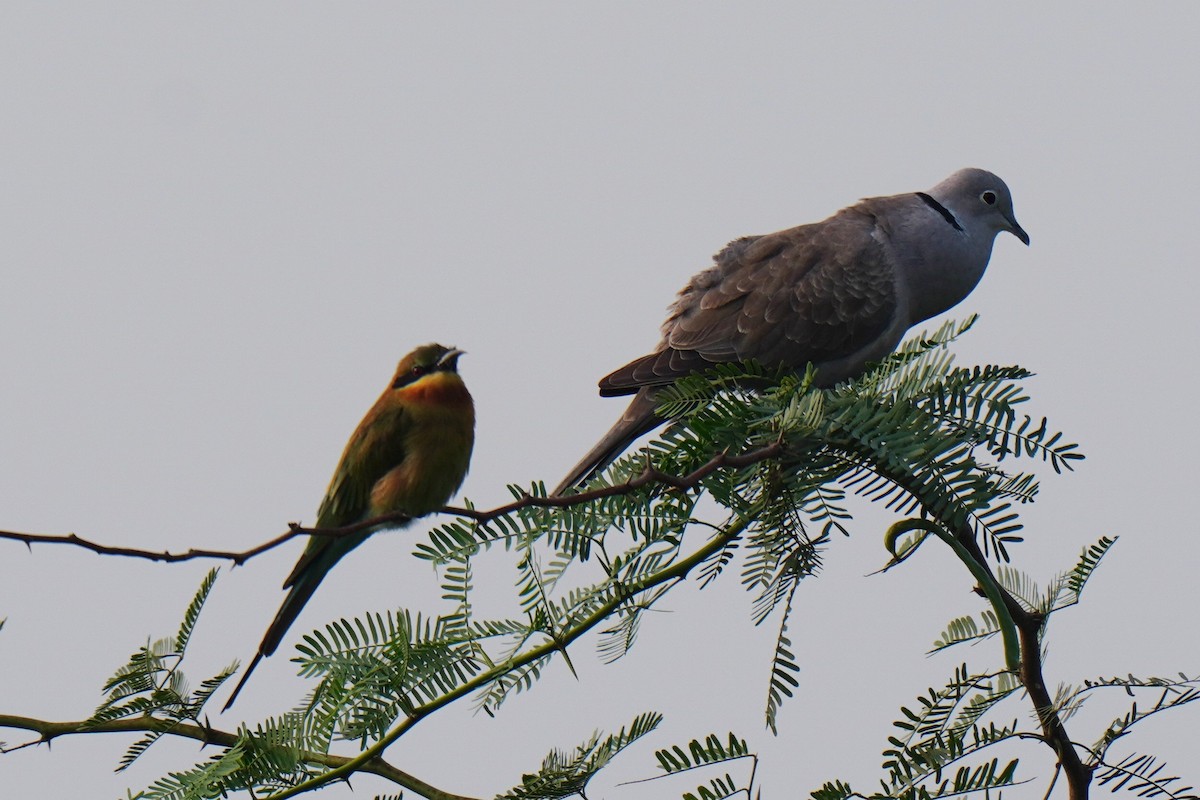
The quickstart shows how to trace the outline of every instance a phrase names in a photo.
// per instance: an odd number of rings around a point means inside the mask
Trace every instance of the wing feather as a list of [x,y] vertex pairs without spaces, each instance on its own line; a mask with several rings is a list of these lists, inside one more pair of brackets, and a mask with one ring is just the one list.
[[811,362],[818,365],[854,354],[871,344],[890,327],[898,305],[894,264],[870,207],[862,204],[844,210],[827,220],[774,233],[736,239],[714,257],[714,265],[695,276],[679,294],[662,329],[663,339],[655,352],[634,361],[600,380],[602,396],[634,393],[642,386],[660,386],[718,362],[756,360],[770,367],[782,366],[799,370]]

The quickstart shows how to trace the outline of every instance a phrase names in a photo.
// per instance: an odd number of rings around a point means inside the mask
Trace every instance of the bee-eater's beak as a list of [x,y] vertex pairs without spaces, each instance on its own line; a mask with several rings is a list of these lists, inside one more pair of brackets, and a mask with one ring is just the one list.
[[455,348],[451,348],[438,359],[436,366],[437,370],[442,371],[456,371],[457,359],[466,352]]

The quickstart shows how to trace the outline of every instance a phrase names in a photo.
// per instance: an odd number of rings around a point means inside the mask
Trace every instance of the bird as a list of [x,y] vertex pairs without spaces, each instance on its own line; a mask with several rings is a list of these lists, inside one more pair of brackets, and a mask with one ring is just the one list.
[[[462,484],[467,472],[474,442],[475,412],[472,398],[456,369],[463,350],[427,343],[402,358],[389,385],[361,421],[347,443],[318,512],[315,528],[340,528],[387,514],[404,513],[414,519],[441,509]],[[409,524],[389,523],[341,537],[312,536],[283,587],[289,591],[250,664],[223,709],[230,708],[260,661],[274,653],[281,640],[330,569],[344,556],[381,528]]]
[[1007,231],[1028,246],[1031,239],[1015,218],[1011,193],[1004,180],[983,169],[965,167],[926,191],[865,198],[824,220],[771,233],[737,238],[714,256],[714,264],[694,276],[678,294],[661,329],[661,339],[654,351],[621,367],[598,381],[601,397],[633,395],[633,400],[617,422],[565,477],[551,495],[581,487],[643,435],[665,422],[655,411],[660,389],[681,378],[720,363],[756,361],[767,368],[803,371],[812,363],[817,387],[830,387],[857,376],[894,350],[910,327],[952,308],[976,288],[987,267],[996,235]]

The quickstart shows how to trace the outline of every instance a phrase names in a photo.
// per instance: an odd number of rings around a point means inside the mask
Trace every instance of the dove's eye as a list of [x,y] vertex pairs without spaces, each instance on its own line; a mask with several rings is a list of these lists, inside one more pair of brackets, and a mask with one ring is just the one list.
[[995,192],[990,190],[986,190],[980,195],[980,199],[987,205],[992,206],[997,202],[997,196]]

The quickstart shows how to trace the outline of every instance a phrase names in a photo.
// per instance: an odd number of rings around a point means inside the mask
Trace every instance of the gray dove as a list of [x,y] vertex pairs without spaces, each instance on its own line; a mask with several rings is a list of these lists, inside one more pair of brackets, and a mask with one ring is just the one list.
[[952,308],[973,290],[987,268],[996,234],[1007,230],[1028,246],[1030,238],[1016,221],[1010,191],[1000,177],[979,168],[961,169],[927,191],[864,199],[822,221],[768,234],[735,239],[714,257],[715,264],[696,275],[680,292],[661,328],[663,337],[653,352],[633,361],[600,380],[600,396],[634,395],[632,402],[614,426],[570,472],[553,494],[583,485],[640,437],[666,421],[655,413],[658,390],[680,378],[722,362],[757,361],[770,369],[784,367],[801,372],[812,362],[817,386],[828,387],[856,376],[894,350],[910,327]]

